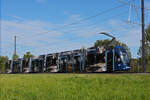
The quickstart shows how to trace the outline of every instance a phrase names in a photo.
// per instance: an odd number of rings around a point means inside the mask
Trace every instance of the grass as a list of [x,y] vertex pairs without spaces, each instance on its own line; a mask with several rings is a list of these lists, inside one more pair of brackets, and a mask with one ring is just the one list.
[[11,74],[9,75],[4,74],[0,75],[0,100],[150,100],[150,75],[146,74],[142,75],[140,74],[129,74],[131,75],[123,74],[112,74],[114,75],[108,74]]

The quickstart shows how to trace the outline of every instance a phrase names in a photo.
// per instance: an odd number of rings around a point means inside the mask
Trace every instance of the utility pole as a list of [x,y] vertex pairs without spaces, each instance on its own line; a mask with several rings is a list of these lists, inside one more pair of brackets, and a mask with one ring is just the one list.
[[141,19],[142,25],[142,60],[143,72],[145,72],[145,26],[144,19],[145,21],[144,16],[144,0],[141,0],[141,15],[142,21]]
[[18,59],[16,57],[16,36],[14,36],[14,60]]

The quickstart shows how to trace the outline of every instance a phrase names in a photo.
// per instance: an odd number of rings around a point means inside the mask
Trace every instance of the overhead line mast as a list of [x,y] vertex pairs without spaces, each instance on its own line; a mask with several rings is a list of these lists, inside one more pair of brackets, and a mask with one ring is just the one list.
[[17,59],[16,54],[16,36],[14,36],[14,60],[16,60]]
[[141,0],[141,16],[142,20],[141,18],[142,26],[142,60],[143,72],[145,72],[145,26],[144,19],[145,21],[144,16],[144,0]]

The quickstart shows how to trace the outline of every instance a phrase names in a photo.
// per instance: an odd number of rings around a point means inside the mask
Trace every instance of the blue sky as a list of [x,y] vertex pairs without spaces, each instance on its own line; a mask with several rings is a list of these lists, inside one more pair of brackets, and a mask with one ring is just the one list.
[[[93,46],[94,42],[101,39],[107,39],[108,37],[97,34],[103,31],[108,32],[112,34],[120,41],[126,43],[129,47],[131,51],[133,57],[137,57],[137,52],[140,45],[141,36],[140,17],[141,12],[139,8],[135,9],[132,7],[130,11],[129,9],[129,5],[122,4],[117,0],[1,0],[1,26],[2,42],[1,40],[2,48],[2,55],[11,57],[14,51],[14,39],[15,34],[17,37],[17,52],[21,58],[25,52],[29,51],[35,55],[45,54],[53,52],[57,52],[62,51],[76,49],[83,47],[88,47]],[[105,10],[112,8],[118,6],[118,8],[108,11],[110,12],[105,12],[96,17],[90,19],[81,22],[79,21],[90,16],[95,15]],[[150,21],[150,10],[145,10],[146,26]],[[140,6],[140,0],[123,0],[128,1],[135,5]],[[150,0],[145,0],[145,6],[150,9]],[[132,24],[127,22],[130,21],[134,22],[139,24]],[[71,23],[79,23],[74,25],[67,25]],[[129,10],[131,13],[129,15]]]

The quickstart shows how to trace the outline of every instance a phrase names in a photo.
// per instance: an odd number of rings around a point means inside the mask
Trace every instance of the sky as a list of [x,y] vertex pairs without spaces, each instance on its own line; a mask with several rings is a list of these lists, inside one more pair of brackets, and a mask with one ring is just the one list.
[[[28,51],[37,56],[43,54],[53,53],[63,51],[69,50],[78,49],[82,47],[86,47],[87,48],[93,46],[96,40],[112,39],[97,33],[103,32],[107,32],[111,34],[116,37],[116,39],[122,42],[127,44],[130,49],[133,58],[139,57],[137,55],[138,49],[141,44],[140,42],[141,38],[141,27],[140,23],[141,23],[140,19],[141,11],[139,7],[140,5],[140,0],[120,0],[136,5],[135,8],[123,3],[119,2],[119,0],[0,0],[1,8],[1,20],[0,18],[1,26],[1,55],[11,57],[14,52],[14,36],[17,36],[17,54],[21,57]],[[150,0],[145,0],[145,23],[147,27],[150,22],[150,10],[146,10],[150,8]]]

